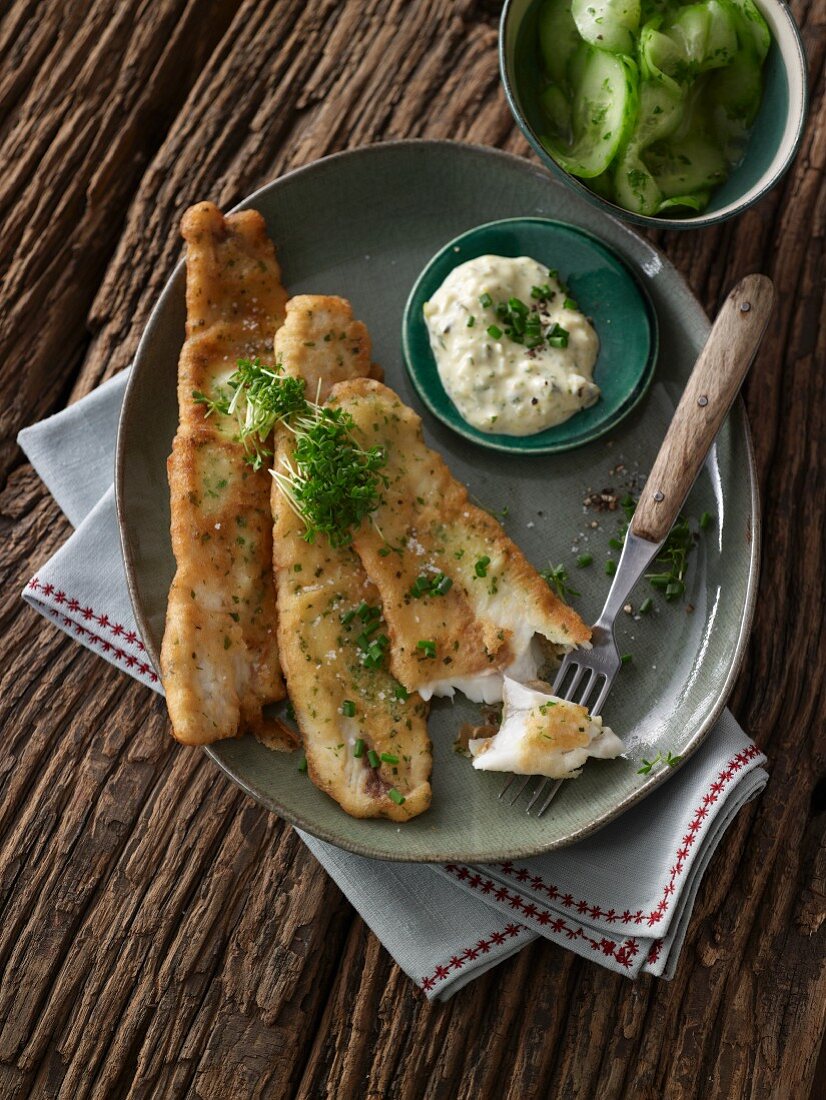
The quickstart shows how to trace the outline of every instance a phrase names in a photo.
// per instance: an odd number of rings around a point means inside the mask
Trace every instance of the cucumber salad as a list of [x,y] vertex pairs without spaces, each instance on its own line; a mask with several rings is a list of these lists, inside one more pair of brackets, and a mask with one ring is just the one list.
[[701,213],[713,192],[740,161],[761,102],[763,64],[771,42],[768,26],[751,0],[707,0],[689,5],[671,0],[542,0],[539,12],[539,49],[545,85],[539,96],[547,131],[540,136],[548,152],[565,171],[584,180],[593,191],[631,212],[651,216],[669,210]]

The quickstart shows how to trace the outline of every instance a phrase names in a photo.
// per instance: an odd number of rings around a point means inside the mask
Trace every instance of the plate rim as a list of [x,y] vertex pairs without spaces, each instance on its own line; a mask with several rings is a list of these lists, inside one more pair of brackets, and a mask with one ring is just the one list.
[[[119,417],[115,457],[115,493],[116,511],[130,601],[149,658],[157,671],[159,658],[139,596],[135,551],[127,528],[125,486],[127,424],[137,388],[138,366],[145,358],[168,298],[185,262],[182,256],[173,268],[150,313],[136,350]],[[751,524],[748,571],[743,609],[729,671],[717,694],[717,699],[683,751],[683,764],[696,752],[723,711],[743,662],[755,611],[761,547],[760,509],[754,446],[743,399],[739,394],[729,414],[745,437]],[[231,208],[231,212],[250,208],[264,192],[309,173],[323,172],[343,158],[383,155],[384,150],[417,147],[497,158],[521,170],[530,172],[556,186],[562,186],[547,169],[513,153],[478,144],[436,139],[402,139],[364,145],[334,153],[299,167],[264,184]],[[223,760],[215,746],[202,746],[221,771],[257,802],[289,823],[336,847],[369,858],[402,863],[479,862],[479,855],[433,851],[425,857],[405,853],[392,856],[365,843],[345,838],[305,820],[302,814],[286,809],[269,796],[254,789]],[[488,862],[530,857],[565,847],[591,835],[645,798],[680,769],[663,769],[613,808],[589,823],[548,842],[533,846],[502,847],[483,857]],[[710,328],[708,317],[683,275],[658,247],[643,238],[645,245],[672,274]],[[621,234],[637,241],[641,239],[627,224],[600,212]]]
[[[525,456],[556,454],[574,450],[597,440],[621,423],[637,406],[651,387],[660,350],[659,323],[651,297],[639,277],[613,248],[588,230],[570,223],[537,215],[526,215],[486,222],[465,231],[452,239],[436,252],[422,269],[406,300],[402,321],[402,355],[407,374],[418,396],[432,415],[460,437],[478,446],[501,453]],[[416,368],[411,365],[414,360],[411,345],[411,333],[414,326],[422,325],[423,321],[412,313],[413,302],[436,263],[463,240],[480,231],[531,222],[571,231],[584,238],[604,252],[621,268],[640,295],[648,323],[649,345],[638,382],[616,410],[587,434],[568,442],[550,442],[540,446],[524,447],[515,442],[507,443],[495,441],[502,433],[492,433],[489,437],[463,420],[460,425],[454,424],[444,416],[430,396]],[[570,419],[534,435],[542,435],[566,424]],[[513,436],[514,441],[530,439],[530,436]],[[445,398],[453,403],[440,381]]]

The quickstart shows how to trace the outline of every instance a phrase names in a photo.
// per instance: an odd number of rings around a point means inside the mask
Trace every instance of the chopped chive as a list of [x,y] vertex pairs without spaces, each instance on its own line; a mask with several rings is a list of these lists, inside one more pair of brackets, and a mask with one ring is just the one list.
[[489,308],[492,304],[492,299],[489,293],[485,292],[479,297],[479,301],[483,308]]
[[503,335],[502,331],[498,326],[494,325],[490,325],[487,329],[487,334],[492,338],[496,340],[500,339]]
[[470,315],[468,319],[466,327],[470,328],[474,327],[475,323],[475,315]]
[[359,737],[355,742],[353,750],[353,756],[356,758],[361,758],[364,756],[365,748],[365,741]]
[[573,298],[566,297],[564,301],[563,305],[565,309],[576,310],[578,309],[578,303]]
[[306,773],[308,769],[308,765],[306,756],[303,756],[298,766],[297,770],[301,773]]
[[406,701],[409,697],[409,693],[402,684],[396,683],[393,690],[394,697],[402,701]]
[[605,572],[607,575],[612,576],[616,573],[617,563],[613,559],[609,559],[605,565]]
[[639,611],[640,614],[648,614],[651,610],[653,606],[653,600],[651,597],[647,597],[640,606]]
[[581,555],[577,559],[577,566],[580,568],[584,568],[591,565],[593,561],[593,558],[591,554],[586,553]]
[[487,576],[487,568],[490,563],[490,556],[484,555],[475,562],[474,569],[475,575],[478,577],[483,578]]
[[343,625],[347,625],[352,622],[356,615],[356,609],[351,609],[340,616],[340,620]]
[[387,792],[392,801],[398,805],[402,805],[406,801],[405,796],[400,793],[396,788],[390,788]]
[[623,665],[632,662],[632,654],[628,653],[621,656],[621,662]]
[[378,754],[374,750],[370,749],[367,754],[369,763],[372,768],[376,768],[379,767],[380,761]]
[[417,643],[417,650],[421,651],[426,658],[435,658],[436,654],[436,643],[432,640],[419,640]]
[[711,524],[713,518],[710,512],[705,511],[701,516],[699,521],[699,525],[702,530],[707,530]]
[[612,549],[621,550],[624,544],[622,540],[612,537],[609,541],[609,545]]
[[356,712],[355,703],[351,700],[345,700],[341,705],[341,712],[343,716],[350,717],[354,717]]
[[435,579],[432,585],[432,590],[434,594],[443,595],[449,591],[453,584],[452,578],[440,573]]
[[381,761],[388,764],[395,765],[399,763],[399,757],[391,753],[385,752],[380,755]]

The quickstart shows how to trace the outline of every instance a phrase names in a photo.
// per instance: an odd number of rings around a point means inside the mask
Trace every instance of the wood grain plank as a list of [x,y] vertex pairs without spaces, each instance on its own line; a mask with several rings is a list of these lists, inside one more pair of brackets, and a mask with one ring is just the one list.
[[287,828],[241,795],[201,755],[171,745],[160,701],[60,635],[18,601],[21,585],[66,537],[68,527],[9,441],[20,424],[87,390],[128,363],[149,310],[178,256],[177,220],[189,201],[208,196],[227,207],[270,177],[339,148],[396,137],[425,136],[484,142],[526,153],[499,89],[495,53],[498,4],[448,0],[185,2],[49,5],[14,0],[0,15],[0,150],[11,169],[0,182],[5,232],[0,257],[9,308],[0,321],[3,469],[12,471],[0,496],[0,669],[0,914],[0,1096],[399,1097],[713,1097],[805,1096],[814,1081],[826,1006],[826,755],[822,727],[826,650],[822,556],[826,470],[824,203],[826,10],[816,3],[794,3],[809,49],[812,113],[799,160],[782,185],[737,222],[699,233],[654,233],[711,313],[740,275],[764,269],[780,289],[776,318],[746,388],[763,497],[765,553],[755,630],[733,701],[734,711],[771,755],[773,777],[763,797],[735,822],[703,885],[675,981],[625,981],[541,942],[463,989],[448,1005],[430,1005],[415,991]]

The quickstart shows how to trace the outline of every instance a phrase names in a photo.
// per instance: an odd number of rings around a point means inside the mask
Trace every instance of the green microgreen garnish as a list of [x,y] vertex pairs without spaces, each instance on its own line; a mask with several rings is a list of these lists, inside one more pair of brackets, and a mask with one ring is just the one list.
[[390,788],[387,792],[392,801],[398,805],[402,805],[406,800],[405,796],[395,788]]
[[350,717],[354,717],[356,713],[356,708],[355,703],[351,700],[344,700],[341,705],[341,712],[343,716]]
[[340,548],[351,544],[353,530],[380,505],[387,480],[380,472],[387,460],[384,450],[379,447],[362,448],[353,435],[355,423],[350,415],[342,408],[308,407],[306,413],[293,419],[288,425],[295,435],[295,446],[292,458],[282,457],[282,469],[272,471],[278,488],[305,525],[304,539],[312,543],[318,534],[325,534],[333,547]]
[[642,759],[642,766],[637,770],[637,774],[648,775],[656,765],[661,763],[670,767],[675,767],[682,761],[682,756],[673,754],[669,750],[664,757],[659,751],[652,760]]
[[206,407],[206,417],[216,412],[236,418],[237,424],[236,439],[243,444],[249,464],[257,470],[272,453],[265,445],[275,425],[306,409],[307,403],[304,394],[305,384],[303,379],[283,374],[280,363],[271,368],[261,364],[260,359],[237,359],[237,368],[226,382],[232,393],[230,397],[224,390],[212,398],[197,390],[192,392],[193,399]]
[[436,643],[432,640],[419,640],[416,647],[423,655],[426,658],[436,658]]
[[489,556],[484,555],[477,560],[474,565],[474,571],[476,576],[480,578],[485,578],[487,575],[487,568],[489,565],[491,560]]
[[575,590],[567,583],[568,579],[568,574],[563,564],[556,566],[550,566],[545,570],[540,572],[540,575],[546,583],[557,595],[561,599],[566,599],[570,596],[580,596],[579,592]]

